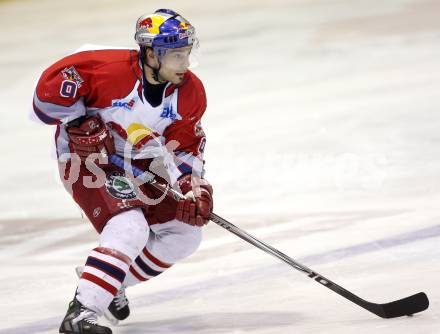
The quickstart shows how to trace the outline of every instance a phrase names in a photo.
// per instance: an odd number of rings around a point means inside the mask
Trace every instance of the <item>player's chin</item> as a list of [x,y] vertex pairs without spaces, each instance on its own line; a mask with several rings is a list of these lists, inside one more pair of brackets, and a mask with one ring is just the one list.
[[184,74],[186,73],[183,72],[178,72],[174,74],[174,76],[175,82],[173,83],[177,84],[182,82],[184,78]]

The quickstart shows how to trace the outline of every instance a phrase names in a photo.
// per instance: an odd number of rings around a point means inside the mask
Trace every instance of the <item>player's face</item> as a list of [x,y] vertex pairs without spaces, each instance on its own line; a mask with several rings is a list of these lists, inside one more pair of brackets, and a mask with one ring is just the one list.
[[192,46],[188,46],[180,48],[172,49],[168,49],[164,55],[161,60],[161,68],[159,72],[159,76],[165,81],[169,81],[175,84],[179,84],[183,80],[184,74],[188,69],[190,65],[190,61],[189,59],[191,52]]

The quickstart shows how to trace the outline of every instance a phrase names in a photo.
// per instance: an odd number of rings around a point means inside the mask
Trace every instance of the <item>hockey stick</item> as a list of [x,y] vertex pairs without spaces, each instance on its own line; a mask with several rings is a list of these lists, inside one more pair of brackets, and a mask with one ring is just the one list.
[[[295,269],[305,274],[312,279],[361,307],[383,318],[393,318],[407,315],[408,316],[426,310],[430,304],[426,294],[422,292],[412,295],[408,297],[387,303],[382,304],[369,302],[359,297],[337,284],[316,272],[301,264],[273,247],[258,239],[214,213],[211,213],[210,220],[249,243],[269,254],[279,259]],[[124,159],[117,155],[111,155],[110,160],[113,164],[129,172],[135,176],[163,191],[170,191],[175,199],[181,199],[185,197],[175,190],[169,187],[165,189],[156,182],[155,175],[147,171],[146,172],[128,163],[124,163]]]

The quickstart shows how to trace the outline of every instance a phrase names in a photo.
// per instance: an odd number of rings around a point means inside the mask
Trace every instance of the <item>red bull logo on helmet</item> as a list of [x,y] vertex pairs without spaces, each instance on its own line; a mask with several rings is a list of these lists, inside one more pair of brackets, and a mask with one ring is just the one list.
[[143,20],[139,23],[139,28],[152,28],[153,26],[153,22],[151,17],[149,17]]
[[192,26],[187,22],[181,22],[179,26],[180,29],[182,29],[186,30],[190,28]]

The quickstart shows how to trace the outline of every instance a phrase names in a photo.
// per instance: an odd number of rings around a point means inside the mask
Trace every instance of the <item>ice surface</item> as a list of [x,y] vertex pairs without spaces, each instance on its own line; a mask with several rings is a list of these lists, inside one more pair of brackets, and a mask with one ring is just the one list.
[[29,121],[28,116],[34,82],[45,67],[86,43],[108,45],[135,46],[132,40],[134,23],[140,14],[159,8],[173,7],[197,26],[202,47],[202,63],[195,71],[205,83],[209,107],[203,124],[208,137],[206,157],[208,177],[215,187],[216,212],[362,297],[374,302],[387,302],[424,290],[431,299],[430,309],[411,318],[381,320],[214,225],[207,226],[204,241],[199,251],[155,280],[128,290],[133,312],[128,321],[113,329],[115,333],[339,333],[407,333],[434,334],[440,331],[440,247],[439,214],[440,190],[440,22],[440,2],[436,0],[391,0],[380,2],[339,0],[207,1],[74,1],[1,1],[0,6],[0,67],[1,135],[0,249],[1,273],[0,334],[55,333],[76,285],[74,266],[83,263],[89,250],[96,245],[96,235],[58,181],[55,160],[51,157],[52,129]]

